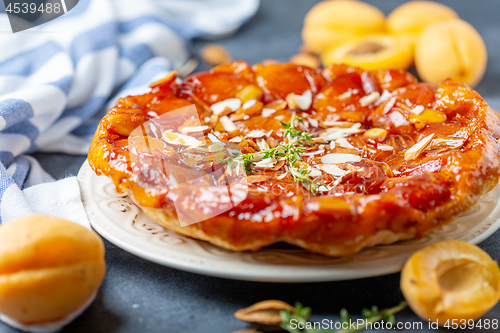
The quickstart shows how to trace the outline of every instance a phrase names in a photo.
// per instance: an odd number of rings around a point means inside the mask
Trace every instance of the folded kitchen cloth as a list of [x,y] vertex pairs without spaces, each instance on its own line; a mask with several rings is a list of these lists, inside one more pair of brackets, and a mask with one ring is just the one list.
[[[189,59],[188,44],[192,37],[217,37],[232,33],[257,11],[259,0],[80,0],[78,4],[65,15],[25,32],[0,34],[0,147],[0,223],[34,213],[42,213],[62,217],[89,226],[80,198],[78,183],[74,177],[55,182],[29,154],[38,151],[86,154],[92,136],[97,124],[90,118],[116,99],[111,95],[122,86],[119,96],[147,91],[147,85],[165,75],[168,71],[180,68]],[[10,31],[7,15],[0,14],[0,31]]]

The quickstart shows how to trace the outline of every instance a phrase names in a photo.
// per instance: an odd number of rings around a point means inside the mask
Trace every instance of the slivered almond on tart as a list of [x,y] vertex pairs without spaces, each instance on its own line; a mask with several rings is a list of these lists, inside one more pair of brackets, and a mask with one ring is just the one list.
[[[175,232],[233,250],[256,250],[277,242],[287,242],[316,253],[332,256],[346,256],[366,247],[419,237],[449,222],[475,204],[482,195],[495,187],[500,177],[500,122],[481,96],[469,87],[452,80],[446,80],[438,86],[419,82],[409,74],[401,70],[367,71],[343,65],[333,65],[321,70],[293,64],[274,64],[249,66],[246,62],[232,62],[192,75],[183,81],[177,80],[175,73],[153,86],[148,94],[121,98],[100,123],[89,152],[89,162],[96,174],[111,177],[118,192],[125,193],[155,221]],[[193,218],[191,223],[181,223],[187,218]]]

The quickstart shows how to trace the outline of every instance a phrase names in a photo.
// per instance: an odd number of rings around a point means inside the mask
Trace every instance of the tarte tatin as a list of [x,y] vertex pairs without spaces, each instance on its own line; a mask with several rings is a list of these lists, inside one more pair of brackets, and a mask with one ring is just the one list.
[[[96,174],[111,177],[118,192],[124,192],[156,222],[178,233],[233,250],[256,250],[277,242],[286,242],[329,257],[353,254],[365,247],[419,237],[447,223],[467,210],[498,183],[500,171],[499,120],[481,96],[469,87],[450,79],[437,86],[418,82],[410,73],[397,70],[367,71],[343,65],[332,65],[322,70],[291,64],[249,65],[244,62],[233,62],[191,76],[181,81],[174,72],[152,85],[150,93],[120,99],[101,121],[90,148],[88,160]],[[233,205],[227,191],[221,191],[229,179],[241,179],[247,194]],[[180,108],[192,105],[196,106],[197,117],[177,115],[163,124],[159,119]],[[177,184],[194,179],[202,174],[203,186],[193,183],[182,188],[182,195],[172,190]],[[147,146],[142,150],[131,146],[129,136],[142,134]],[[196,216],[193,223],[181,226],[177,210],[183,206],[183,214]],[[147,161],[151,170],[138,175],[139,165]],[[205,215],[211,208],[220,210],[215,216]],[[155,123],[155,130],[143,125],[149,122]],[[216,159],[211,147],[218,146]]]

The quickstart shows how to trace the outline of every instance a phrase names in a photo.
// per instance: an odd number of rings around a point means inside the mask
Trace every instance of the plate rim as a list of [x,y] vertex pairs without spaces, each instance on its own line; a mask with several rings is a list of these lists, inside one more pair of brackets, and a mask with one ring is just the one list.
[[[315,271],[310,273],[298,272],[292,276],[266,273],[266,270],[257,270],[241,272],[241,270],[231,270],[227,263],[222,264],[217,260],[203,260],[202,264],[191,262],[195,255],[190,256],[184,253],[178,253],[174,256],[168,257],[145,250],[127,241],[132,235],[122,236],[127,232],[107,217],[98,206],[92,194],[92,177],[104,177],[109,179],[105,176],[98,176],[92,171],[87,159],[80,169],[77,176],[84,208],[93,229],[106,239],[118,247],[140,258],[162,265],[176,269],[202,275],[223,278],[246,281],[282,283],[298,283],[321,282],[352,280],[386,275],[399,272],[404,264],[396,263],[392,265],[360,270],[349,270],[344,268],[333,275],[331,269],[321,272]],[[486,231],[467,242],[477,244],[487,239],[500,228],[500,218],[497,218]],[[123,233],[121,237],[112,232],[109,228],[116,230]],[[193,241],[208,243],[199,240]],[[295,265],[288,265],[289,268]],[[287,265],[278,265],[282,267]]]

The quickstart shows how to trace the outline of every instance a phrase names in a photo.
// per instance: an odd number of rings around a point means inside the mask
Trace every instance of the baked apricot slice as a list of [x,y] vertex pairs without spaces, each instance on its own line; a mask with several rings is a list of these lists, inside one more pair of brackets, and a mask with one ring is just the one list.
[[442,327],[449,320],[474,320],[480,317],[492,308],[500,298],[500,271],[497,263],[485,252],[477,246],[459,240],[453,240],[434,244],[415,253],[406,263],[401,273],[401,288],[406,299],[414,312],[423,319],[437,321]]
[[266,104],[276,100],[285,100],[289,94],[293,93],[299,95],[301,95],[309,90],[313,93],[317,92],[326,80],[321,74],[321,72],[308,67],[292,64],[283,64],[261,65],[259,64],[254,66],[256,77],[256,84],[264,91],[263,100]]
[[350,41],[338,47],[329,50],[322,54],[322,59],[325,65],[337,63],[343,63],[352,66],[359,67],[366,70],[401,69],[406,69],[412,64],[413,58],[412,47],[406,40],[392,36],[386,35],[370,35]]

